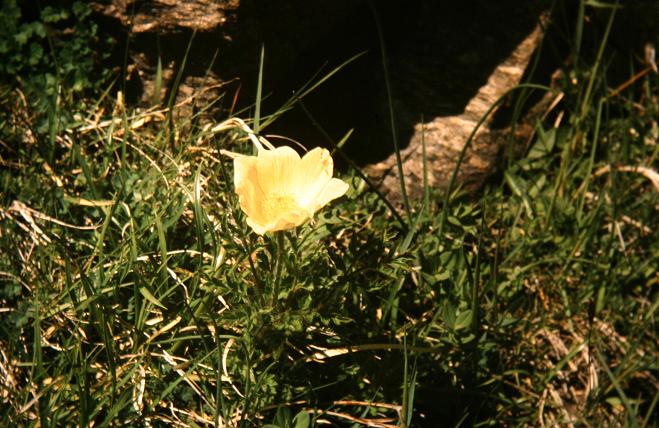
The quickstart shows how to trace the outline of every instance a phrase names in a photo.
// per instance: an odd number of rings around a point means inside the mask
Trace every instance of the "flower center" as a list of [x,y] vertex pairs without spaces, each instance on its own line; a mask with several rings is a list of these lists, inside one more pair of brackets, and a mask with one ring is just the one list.
[[263,212],[266,218],[272,219],[277,218],[286,213],[298,212],[302,209],[293,196],[285,194],[272,194],[263,199],[262,206]]

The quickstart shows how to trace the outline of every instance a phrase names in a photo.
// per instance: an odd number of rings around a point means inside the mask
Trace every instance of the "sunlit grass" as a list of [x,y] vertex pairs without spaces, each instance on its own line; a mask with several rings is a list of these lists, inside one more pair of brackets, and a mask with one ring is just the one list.
[[[519,426],[654,426],[658,399],[656,318],[659,277],[659,210],[657,74],[650,73],[613,96],[602,74],[605,40],[594,64],[578,70],[556,90],[564,99],[550,121],[538,123],[529,148],[502,171],[502,178],[473,195],[456,189],[445,196],[427,188],[423,201],[413,201],[402,216],[353,168],[340,178],[351,184],[347,194],[316,213],[314,219],[292,229],[260,236],[251,231],[234,192],[232,162],[221,151],[250,152],[249,135],[242,129],[190,118],[177,122],[176,108],[143,110],[126,107],[121,97],[101,99],[92,109],[71,114],[72,120],[35,128],[38,117],[17,88],[2,90],[0,211],[0,425],[83,426],[253,426],[306,427],[324,424],[374,426]],[[254,120],[243,117],[255,130],[263,129],[290,106],[266,116],[257,100]]]

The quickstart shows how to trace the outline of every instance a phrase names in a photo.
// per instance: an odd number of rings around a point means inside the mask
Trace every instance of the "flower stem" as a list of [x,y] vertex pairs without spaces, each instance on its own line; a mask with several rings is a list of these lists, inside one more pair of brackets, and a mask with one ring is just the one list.
[[275,232],[276,240],[276,246],[275,275],[271,298],[270,306],[274,307],[277,301],[281,281],[283,261],[283,256],[285,248],[284,233],[283,231]]

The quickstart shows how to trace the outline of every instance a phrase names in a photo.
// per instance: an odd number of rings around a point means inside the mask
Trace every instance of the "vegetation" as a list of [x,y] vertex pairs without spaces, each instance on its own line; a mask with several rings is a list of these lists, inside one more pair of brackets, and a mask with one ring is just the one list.
[[[179,120],[166,108],[141,109],[125,105],[116,88],[86,66],[67,69],[85,55],[91,33],[80,32],[69,42],[70,60],[54,60],[52,44],[63,42],[42,29],[64,13],[46,8],[36,22],[25,24],[9,1],[2,8],[19,30],[2,29],[20,42],[2,65],[0,139],[0,426],[249,426],[308,427],[326,423],[360,426],[655,426],[659,395],[657,331],[659,265],[658,74],[649,72],[619,90],[609,87],[606,73],[609,54],[606,29],[591,59],[585,54],[566,67],[555,91],[563,99],[548,120],[538,122],[530,146],[477,195],[454,188],[446,197],[428,188],[423,201],[410,201],[410,214],[395,214],[354,168],[341,177],[351,185],[347,195],[316,214],[315,220],[291,230],[258,236],[248,226],[234,193],[232,163],[220,150],[251,154],[251,145],[243,129],[204,123],[195,116]],[[35,91],[31,71],[36,67],[54,91]],[[90,27],[80,1],[72,5],[77,25]],[[276,115],[257,117],[246,121],[255,129]],[[641,70],[631,59],[629,79]]]

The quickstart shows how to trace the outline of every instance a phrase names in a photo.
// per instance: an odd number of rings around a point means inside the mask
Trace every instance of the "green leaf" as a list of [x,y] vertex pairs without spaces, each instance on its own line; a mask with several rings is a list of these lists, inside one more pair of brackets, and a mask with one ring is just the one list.
[[444,314],[444,322],[450,329],[454,329],[455,325],[456,317],[455,318],[456,308],[449,302],[447,302],[444,307],[443,316]]
[[43,48],[38,44],[34,42],[30,44],[30,49],[29,64],[34,66],[35,65],[39,63],[43,56]]
[[30,35],[30,31],[26,31],[24,28],[23,31],[21,31],[15,34],[14,37],[15,42],[19,45],[23,45],[26,44],[28,39]]
[[41,15],[43,22],[52,23],[58,22],[67,19],[69,16],[69,12],[65,9],[56,10],[53,6],[47,6],[42,10]]
[[556,128],[552,128],[545,132],[539,125],[538,127],[538,136],[535,142],[531,148],[528,153],[527,158],[532,159],[536,159],[541,158],[550,154],[554,147],[556,142]]
[[139,291],[148,301],[157,306],[163,309],[168,309],[145,287],[140,287]]
[[594,8],[607,9],[619,9],[623,7],[623,6],[617,3],[608,3],[596,0],[587,0],[585,3],[586,6],[589,6]]
[[524,206],[530,218],[534,218],[534,213],[531,202],[528,196],[527,191],[528,186],[526,182],[522,179],[511,172],[506,171],[504,175],[506,181],[513,192],[517,196],[521,198]]
[[460,313],[457,317],[455,324],[455,329],[458,330],[465,329],[471,326],[472,320],[472,311],[468,309]]
[[300,411],[299,413],[295,415],[293,421],[295,424],[295,428],[307,428],[309,427],[311,423],[311,419],[309,413],[306,411]]

